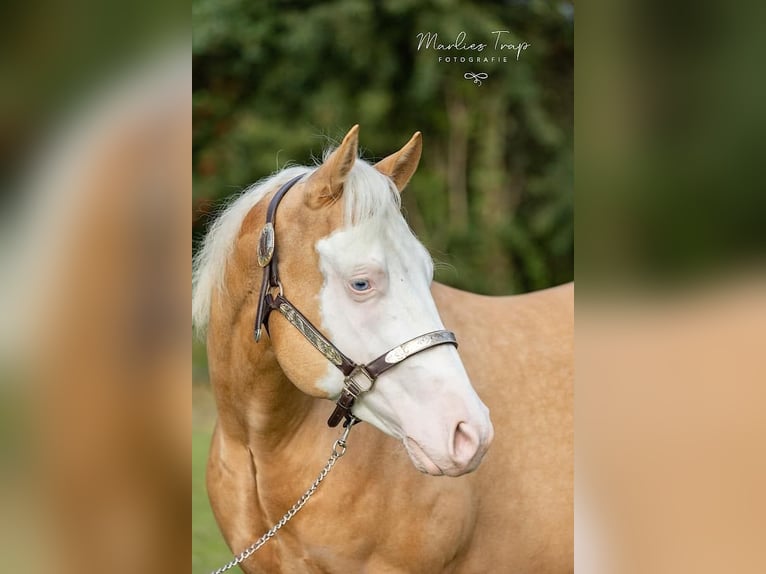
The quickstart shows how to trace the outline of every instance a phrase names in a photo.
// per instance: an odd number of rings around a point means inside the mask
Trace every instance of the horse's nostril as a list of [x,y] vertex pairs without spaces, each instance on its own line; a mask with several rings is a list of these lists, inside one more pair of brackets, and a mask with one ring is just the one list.
[[479,436],[475,429],[465,422],[462,422],[457,425],[453,438],[452,445],[452,457],[454,462],[460,465],[467,465],[475,456],[480,444]]

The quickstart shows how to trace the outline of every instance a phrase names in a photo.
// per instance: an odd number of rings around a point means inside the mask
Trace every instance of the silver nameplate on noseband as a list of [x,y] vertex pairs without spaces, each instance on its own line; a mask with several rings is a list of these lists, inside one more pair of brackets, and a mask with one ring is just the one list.
[[273,256],[275,243],[275,236],[273,224],[269,222],[263,227],[259,240],[258,247],[257,260],[260,267],[264,267],[268,265]]
[[315,348],[334,364],[338,366],[343,364],[342,358],[338,352],[332,345],[327,342],[325,338],[292,307],[284,302],[279,305],[279,310],[286,319],[304,335]]
[[446,331],[437,331],[439,332],[430,333],[423,335],[394,348],[386,354],[384,359],[387,364],[395,364],[400,362],[412,355],[432,346],[447,343],[451,343],[456,344],[456,339],[453,333]]

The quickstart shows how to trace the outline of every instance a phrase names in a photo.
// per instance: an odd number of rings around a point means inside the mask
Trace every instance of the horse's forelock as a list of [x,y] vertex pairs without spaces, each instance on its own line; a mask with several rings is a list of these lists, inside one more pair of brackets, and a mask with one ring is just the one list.
[[400,196],[392,181],[364,160],[358,159],[348,176],[344,189],[345,213],[345,226],[353,226],[372,221],[380,221],[398,215],[400,208]]

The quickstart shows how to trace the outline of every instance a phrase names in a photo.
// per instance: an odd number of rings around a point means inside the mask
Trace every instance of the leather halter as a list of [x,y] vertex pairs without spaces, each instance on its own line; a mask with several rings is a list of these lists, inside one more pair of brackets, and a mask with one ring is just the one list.
[[255,341],[260,341],[264,326],[268,333],[268,319],[272,310],[277,310],[326,358],[344,374],[344,386],[335,408],[328,420],[328,426],[334,427],[345,417],[345,426],[359,421],[351,413],[351,409],[358,396],[371,390],[377,378],[382,374],[411,356],[436,346],[445,344],[458,345],[454,333],[444,330],[438,330],[421,335],[405,342],[366,364],[358,364],[346,356],[329,340],[285,297],[279,276],[274,224],[277,208],[284,196],[304,175],[300,175],[287,182],[276,192],[268,207],[266,221],[259,240],[258,251],[258,265],[263,268],[263,276],[255,322]]

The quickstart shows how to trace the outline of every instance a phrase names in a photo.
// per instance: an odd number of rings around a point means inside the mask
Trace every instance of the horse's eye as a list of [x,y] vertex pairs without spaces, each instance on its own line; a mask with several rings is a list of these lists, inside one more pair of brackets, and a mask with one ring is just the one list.
[[371,286],[369,281],[365,279],[353,279],[350,284],[353,290],[359,292],[363,292],[369,290]]

